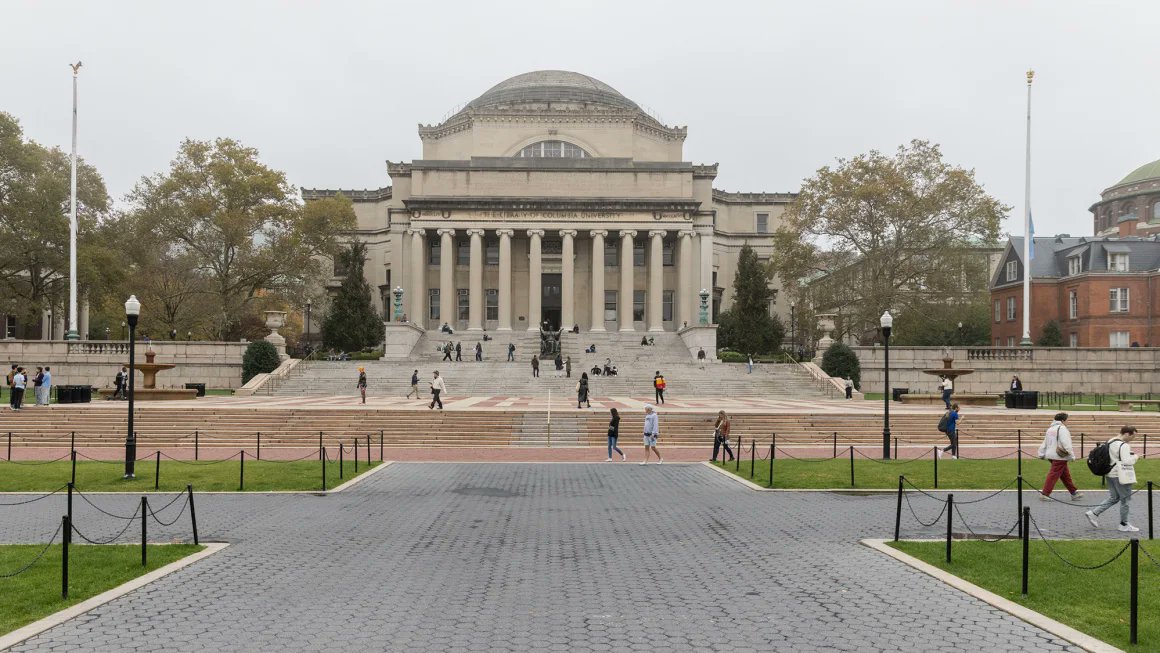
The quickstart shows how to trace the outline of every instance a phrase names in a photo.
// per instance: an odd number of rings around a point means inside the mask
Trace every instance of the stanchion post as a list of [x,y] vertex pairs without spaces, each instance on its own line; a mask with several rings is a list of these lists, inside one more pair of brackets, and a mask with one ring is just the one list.
[[954,506],[954,495],[952,493],[947,495],[947,502],[946,506],[947,510],[946,548],[946,562],[949,564],[952,560],[952,530]]
[[[70,521],[69,522],[71,525],[73,514],[73,492],[75,484],[71,482],[68,484],[67,495],[67,504],[66,502],[67,515]],[[66,537],[72,534],[70,532],[66,533]]]
[[832,447],[833,445],[833,457],[836,458],[837,456],[837,435],[836,430],[833,434]]
[[340,480],[344,478],[344,454],[343,447],[339,441],[339,462]]
[[1029,539],[1030,517],[1030,507],[1021,509],[1019,518],[1020,530],[1020,534],[1022,541],[1022,581],[1021,588],[1022,596],[1028,596],[1029,566]]
[[326,470],[325,449],[320,449],[320,456],[322,471],[322,487],[321,489],[324,493],[327,489],[326,480]]
[[12,433],[10,430],[7,434],[7,460],[10,461],[12,460]]
[[1147,500],[1148,522],[1148,539],[1153,540],[1153,481],[1149,480],[1147,483]]
[[380,462],[384,462],[384,434],[383,430],[379,430],[380,440]]
[[1084,432],[1080,432],[1080,458],[1085,458]]
[[[1023,495],[1023,479],[1021,475],[1016,478],[1017,492],[1017,515],[1021,516],[1024,514]],[[1024,521],[1020,521],[1019,533],[1021,537],[1026,536],[1024,524]]]
[[[76,447],[75,442],[75,431],[70,431],[70,451],[75,451]],[[1146,453],[1146,443],[1145,445],[1145,455]],[[1146,434],[1145,436],[1145,443],[1146,441]]]
[[142,496],[140,505],[141,517],[141,564],[143,568],[147,565],[147,524],[148,508],[147,497]]
[[904,476],[900,474],[898,484],[895,525],[894,534],[894,540],[895,542],[899,541],[900,533],[901,510],[903,501],[903,492]]
[[159,472],[161,456],[161,452],[158,450],[155,454],[155,491],[159,489]]
[[1148,435],[1146,432],[1143,436],[1143,458],[1147,458],[1148,442]]
[[356,476],[358,474],[359,458],[357,449],[358,445],[358,441],[357,436],[353,438],[353,445],[352,447],[354,463],[354,472]]
[[771,454],[771,458],[775,456],[776,448],[776,432],[772,432],[774,433],[771,433],[771,445],[773,449],[774,454]]
[[936,490],[938,487],[938,447],[934,446],[932,449],[933,471],[933,477],[934,481],[933,486]]
[[256,431],[256,460],[260,460],[261,450],[261,435],[260,431]]
[[897,460],[898,458],[898,437],[894,435],[893,439],[894,459]]
[[69,515],[62,516],[62,528],[64,533],[64,537],[62,541],[62,584],[61,591],[62,599],[68,599],[68,589],[69,583],[68,579],[69,573],[68,563],[69,557],[69,540],[68,536],[71,532],[71,521]]
[[854,447],[852,444],[849,448],[850,475],[851,487],[856,487],[855,480],[854,457]]
[[366,437],[366,456],[367,454],[366,464],[369,469],[371,465],[371,437],[369,433]]
[[755,461],[756,439],[751,437],[751,460],[750,479],[752,480],[755,475]]
[[1017,445],[1018,449],[1017,454],[1017,475],[1022,477],[1022,456],[1023,452],[1022,447],[1022,434],[1021,429],[1017,429]]
[[245,453],[244,449],[239,452],[239,460],[240,464],[239,469],[239,491],[244,490],[244,463]]
[[769,455],[769,476],[767,484],[767,488],[773,489],[773,444],[771,443]]
[[319,430],[319,456],[320,460],[324,460],[323,432]]
[[193,490],[191,484],[187,484],[187,490],[188,500],[191,517],[191,521],[194,544],[199,545],[199,539],[197,525]]
[[738,448],[737,454],[734,458],[735,462],[735,473],[739,473],[740,465],[741,455],[743,455],[743,437],[738,437]]
[[199,460],[199,430],[195,428],[195,461]]
[[76,473],[77,453],[74,447],[70,452],[71,464],[71,483],[75,484],[76,480]]
[[1131,538],[1130,565],[1130,642],[1133,646],[1137,644],[1138,617],[1138,572],[1139,538]]

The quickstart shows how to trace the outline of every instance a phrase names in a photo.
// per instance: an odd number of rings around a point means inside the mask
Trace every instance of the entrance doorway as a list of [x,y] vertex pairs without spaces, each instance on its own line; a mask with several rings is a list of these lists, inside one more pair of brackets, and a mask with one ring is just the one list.
[[541,282],[542,286],[541,311],[543,320],[549,324],[550,329],[557,330],[561,328],[562,300],[562,274],[543,273]]

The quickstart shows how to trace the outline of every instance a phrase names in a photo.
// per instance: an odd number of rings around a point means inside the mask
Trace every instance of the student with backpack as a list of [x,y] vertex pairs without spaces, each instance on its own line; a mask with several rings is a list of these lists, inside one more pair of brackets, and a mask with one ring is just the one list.
[[948,446],[938,451],[938,456],[941,460],[945,451],[951,451],[951,459],[958,459],[958,444],[957,425],[960,418],[959,409],[959,404],[953,402],[940,420],[938,426],[938,430],[946,435],[951,443]]
[[1045,433],[1045,437],[1038,450],[1037,454],[1039,458],[1050,461],[1051,466],[1040,494],[1040,500],[1048,501],[1057,481],[1061,479],[1070,494],[1072,501],[1077,501],[1082,497],[1072,480],[1069,469],[1069,461],[1074,460],[1073,445],[1070,433],[1065,424],[1069,416],[1065,413],[1061,412],[1055,415],[1054,420]]
[[666,383],[664,378],[658,369],[654,377],[655,400],[657,404],[664,404],[664,392],[666,388]]
[[1105,501],[1093,509],[1084,513],[1093,527],[1100,527],[1096,517],[1119,502],[1120,522],[1117,529],[1122,532],[1136,532],[1140,530],[1128,522],[1132,489],[1136,479],[1134,465],[1139,457],[1132,453],[1129,444],[1135,439],[1136,429],[1130,425],[1121,428],[1120,435],[1095,448],[1088,457],[1088,465],[1092,472],[1098,476],[1106,476],[1107,487],[1109,495]]

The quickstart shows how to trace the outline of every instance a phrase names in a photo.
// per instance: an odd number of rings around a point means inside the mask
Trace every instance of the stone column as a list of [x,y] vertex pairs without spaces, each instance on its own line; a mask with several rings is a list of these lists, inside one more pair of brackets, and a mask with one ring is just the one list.
[[696,317],[693,312],[693,298],[696,292],[693,288],[693,257],[692,238],[696,232],[689,230],[679,231],[678,270],[678,281],[674,304],[680,309],[674,313],[678,331],[686,321],[692,326],[696,324]]
[[542,229],[531,229],[527,231],[529,238],[529,312],[528,319],[529,323],[528,331],[538,331],[542,319],[541,309],[542,295],[542,265],[541,240],[546,231]]
[[[78,328],[81,339],[86,340],[90,339],[89,329],[90,323],[90,305],[87,296],[83,298],[79,311]],[[0,328],[3,328],[3,324],[0,322]]]
[[604,296],[605,292],[604,261],[605,238],[609,233],[605,230],[591,230],[590,234],[592,241],[592,270],[591,277],[592,321],[590,331],[604,331]]
[[511,229],[498,229],[497,233],[499,237],[499,277],[498,300],[499,320],[498,331],[512,331],[512,287],[511,278],[512,266],[511,239],[515,231]]
[[663,331],[663,239],[666,234],[665,230],[650,230],[649,234],[650,240],[650,248],[648,260],[648,288],[647,292],[648,312],[648,331]]
[[633,303],[633,240],[638,233],[633,230],[621,230],[621,241],[619,305],[619,314],[620,331],[633,331],[633,317],[632,313]]
[[[441,238],[440,261],[440,320],[455,327],[456,317],[455,311],[456,303],[456,291],[454,283],[454,268],[455,262],[454,239],[455,230],[450,228],[442,228],[437,231]],[[433,325],[436,329],[441,325]]]
[[408,316],[413,323],[421,327],[425,326],[427,317],[426,302],[425,274],[426,268],[425,262],[427,255],[424,243],[425,229],[417,228],[411,228],[408,232],[411,236],[411,277],[409,285],[409,295],[406,299]]
[[574,237],[579,233],[575,230],[561,230],[562,244],[561,316],[561,328],[570,329],[575,322],[574,299]]
[[468,229],[466,233],[470,236],[469,282],[469,321],[468,330],[475,331],[482,331],[484,311],[483,282],[483,265],[482,238],[484,234],[484,229]]

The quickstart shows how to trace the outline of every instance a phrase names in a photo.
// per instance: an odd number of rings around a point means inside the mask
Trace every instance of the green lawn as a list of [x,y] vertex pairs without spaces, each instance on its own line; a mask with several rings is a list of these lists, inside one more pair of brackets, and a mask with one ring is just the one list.
[[[1131,651],[1160,651],[1160,568],[1151,563],[1142,551],[1139,556],[1138,646],[1129,645],[1129,551],[1109,566],[1096,570],[1079,570],[1068,567],[1048,550],[1044,542],[1032,540],[1029,551],[1029,596],[1021,596],[1021,542],[1014,540],[995,543],[972,541],[954,541],[952,564],[945,563],[945,542],[899,542],[890,544],[900,550],[1015,602],[1019,603],[1113,645]],[[1076,564],[1095,565],[1108,559],[1123,547],[1126,540],[1090,541],[1053,541],[1052,546],[1064,557]],[[1141,544],[1160,560],[1160,542],[1142,540]],[[936,627],[931,634],[938,637],[942,631]]]
[[[147,567],[140,566],[140,545],[69,545],[69,599],[61,599],[61,545],[53,544],[40,560],[25,572],[12,578],[0,579],[0,634],[6,633],[103,592],[205,548],[193,545],[152,545],[148,546]],[[12,573],[32,561],[43,549],[44,545],[0,545],[0,574]]]
[[[161,457],[159,491],[181,491],[190,483],[198,491],[238,491],[242,472],[238,459],[210,463],[204,460],[198,463],[178,462]],[[244,491],[268,491],[277,490],[310,491],[321,489],[322,464],[316,460],[290,462],[256,461],[247,457],[244,466]],[[123,463],[77,461],[76,486],[83,492],[102,491],[149,492],[154,491],[155,461],[144,460],[136,462],[136,480],[122,480]],[[53,491],[70,481],[71,469],[68,460],[38,465],[0,462],[0,491]],[[356,476],[353,462],[345,460],[341,479],[338,462],[328,463],[326,473],[326,489],[332,489]],[[359,475],[369,470],[365,458],[358,466]],[[371,466],[381,464],[376,461]]]
[[234,396],[234,390],[232,389],[206,389],[206,396]]
[[[897,489],[899,475],[905,475],[914,485],[924,488],[934,488],[934,465],[930,455],[910,461],[884,463],[855,455],[854,476],[855,484],[851,487],[849,459],[843,450],[839,450],[839,458],[831,460],[797,460],[786,458],[779,448],[778,457],[774,464],[774,488],[797,489],[847,488],[872,489]],[[1014,457],[1000,460],[952,460],[948,458],[938,461],[939,488],[956,489],[998,489],[1012,482],[1017,476],[1017,462]],[[764,487],[768,486],[770,465],[768,460],[756,460],[753,474],[750,478],[750,462],[747,457],[741,462],[739,471],[735,463],[716,463],[727,470]],[[1081,460],[1071,464],[1072,477],[1079,488],[1103,493],[1099,477],[1093,476]],[[1048,461],[1023,458],[1023,474],[1025,481],[1035,487],[1041,487],[1049,467]],[[1160,460],[1141,460],[1136,467],[1138,475],[1137,487],[1143,487],[1148,480],[1160,477]],[[1061,483],[1057,484],[1055,492],[1067,494]]]

